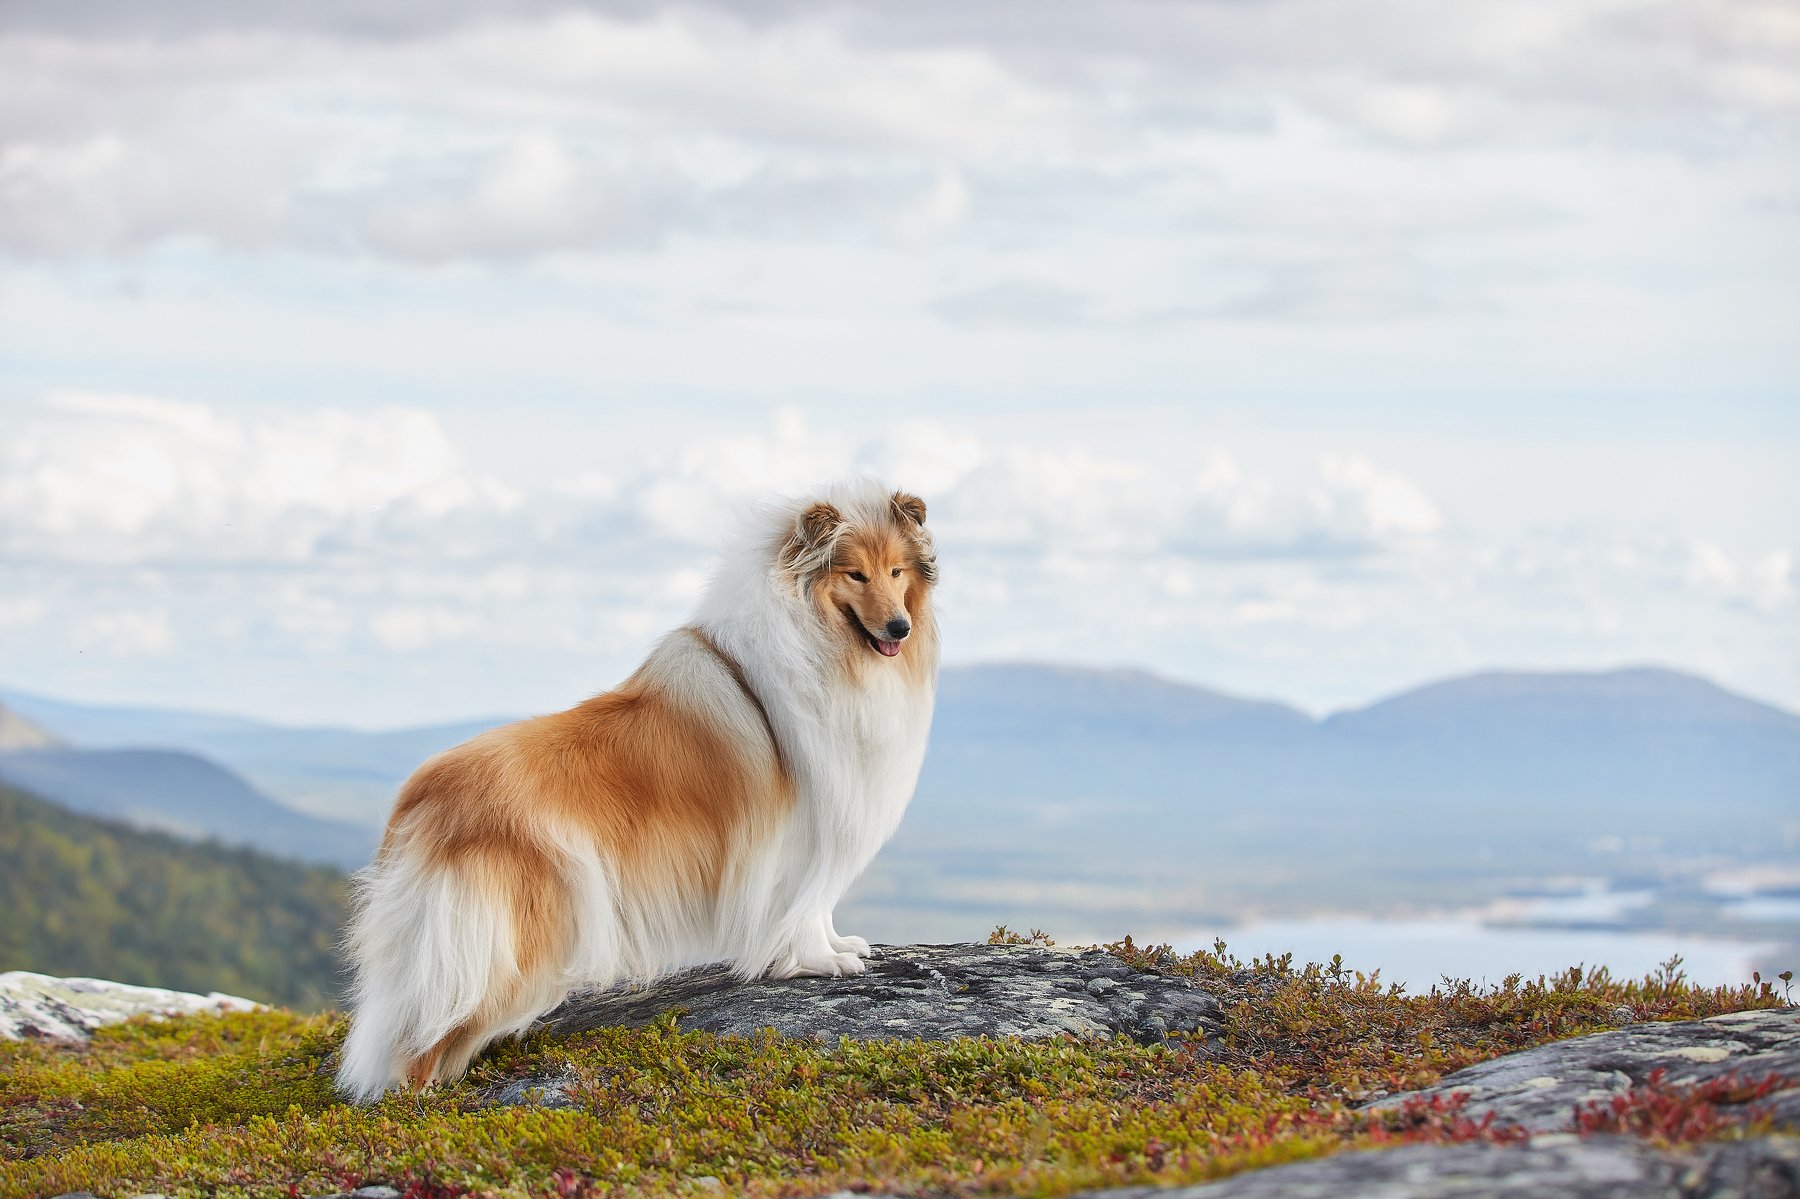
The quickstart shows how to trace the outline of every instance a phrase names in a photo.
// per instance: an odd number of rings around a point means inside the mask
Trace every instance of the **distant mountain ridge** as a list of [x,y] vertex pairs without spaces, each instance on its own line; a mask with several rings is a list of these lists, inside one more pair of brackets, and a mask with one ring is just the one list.
[[1613,717],[1678,723],[1763,725],[1792,732],[1800,729],[1800,715],[1732,692],[1705,678],[1663,668],[1637,667],[1592,673],[1486,672],[1423,685],[1360,708],[1332,714],[1323,723],[1366,727],[1396,727],[1401,721],[1432,728],[1459,722],[1480,708],[1493,713],[1507,708],[1522,716],[1529,707],[1541,718],[1553,719],[1585,711],[1596,712],[1602,704]]
[[376,838],[368,827],[324,820],[289,808],[263,795],[238,776],[206,758],[179,750],[55,748],[0,752],[0,781],[73,811],[195,840],[217,840],[231,845],[252,847],[282,856],[352,868],[367,862]]
[[[1800,836],[1800,717],[1681,672],[1646,667],[1580,674],[1490,672],[1441,681],[1319,719],[1279,702],[1245,699],[1133,671],[999,663],[944,670],[930,749],[913,807],[861,893],[980,918],[1020,919],[996,895],[1066,893],[1072,910],[1095,912],[1113,895],[1141,910],[1209,911],[1247,895],[1328,895],[1456,885],[1479,873],[1588,873],[1625,867],[1593,859],[1595,844],[1665,845],[1693,853],[1762,853]],[[214,758],[287,806],[357,824],[370,844],[400,782],[422,760],[500,721],[376,732],[284,728],[227,717],[76,705],[0,691],[0,701],[78,746],[166,737],[168,746]]]

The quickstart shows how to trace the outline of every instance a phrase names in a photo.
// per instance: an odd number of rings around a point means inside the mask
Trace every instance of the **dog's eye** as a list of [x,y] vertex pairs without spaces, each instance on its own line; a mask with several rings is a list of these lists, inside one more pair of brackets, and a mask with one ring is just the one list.
[[867,576],[861,572],[857,571],[853,571],[848,573],[851,579],[859,583],[866,583],[869,581]]
[[894,568],[891,573],[891,576],[896,578],[900,576],[902,572],[902,568]]

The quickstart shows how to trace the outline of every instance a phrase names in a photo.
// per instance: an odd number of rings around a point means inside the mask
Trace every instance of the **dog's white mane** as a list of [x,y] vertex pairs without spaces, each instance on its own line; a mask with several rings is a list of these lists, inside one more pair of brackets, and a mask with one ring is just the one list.
[[[893,492],[878,481],[861,478],[840,482],[815,493],[760,505],[746,514],[744,527],[729,545],[703,596],[693,621],[737,662],[768,715],[783,755],[795,775],[798,804],[787,847],[767,864],[787,877],[808,877],[807,894],[794,896],[793,910],[826,913],[897,827],[922,764],[933,707],[937,666],[934,656],[922,686],[909,686],[899,671],[877,671],[862,685],[852,685],[837,666],[838,643],[805,592],[805,581],[782,562],[782,551],[803,511],[821,500],[841,512],[846,528],[890,521]],[[742,941],[730,956],[751,961],[763,955],[763,943],[778,947],[792,943],[791,929],[741,929]]]

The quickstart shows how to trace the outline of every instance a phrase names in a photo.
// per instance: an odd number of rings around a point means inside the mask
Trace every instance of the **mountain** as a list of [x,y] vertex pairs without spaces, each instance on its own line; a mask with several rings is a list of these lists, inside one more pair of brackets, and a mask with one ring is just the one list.
[[100,976],[139,984],[202,992],[215,990],[309,1009],[334,1005],[339,991],[334,944],[345,910],[345,879],[335,870],[276,859],[246,850],[192,843],[77,814],[0,784],[0,945],[0,971],[24,969],[55,975]]
[[935,734],[982,737],[999,734],[1044,740],[1068,732],[1087,736],[1100,731],[1138,737],[1159,737],[1202,728],[1253,735],[1262,732],[1289,732],[1312,725],[1312,718],[1299,710],[1280,703],[1239,698],[1135,670],[1103,670],[1039,664],[995,664],[944,670],[938,694],[939,711],[955,718],[939,721]]
[[1800,716],[1732,693],[1703,678],[1664,669],[1636,668],[1593,673],[1487,672],[1423,686],[1355,711],[1339,713],[1325,720],[1326,726],[1368,734],[1513,736],[1526,731],[1537,737],[1655,730],[1660,735],[1672,730],[1764,730],[1781,737],[1800,731]]
[[1764,860],[1800,835],[1800,717],[1736,695],[1692,675],[1645,669],[1576,674],[1487,673],[1433,684],[1317,721],[1280,705],[1244,701],[1141,676],[1023,667],[986,667],[946,672],[929,754],[916,798],[898,834],[856,893],[845,921],[885,931],[930,920],[930,936],[988,921],[1052,920],[1064,930],[1229,923],[1247,911],[1348,910],[1472,903],[1521,881],[1557,875],[1655,878],[1674,859]]
[[212,713],[125,706],[88,706],[23,692],[0,691],[0,701],[71,743],[86,748],[158,748],[182,750],[215,760],[290,808],[326,819],[379,828],[400,782],[423,760],[504,721],[500,718],[375,732],[336,727],[289,727]]
[[0,703],[0,752],[25,749],[39,749],[52,747],[60,744],[59,740],[48,732]]
[[1588,674],[1487,673],[1430,685],[1324,721],[1319,732],[1333,763],[1393,805],[1506,803],[1510,818],[1590,835],[1637,830],[1650,835],[1692,837],[1696,846],[1724,847],[1721,841],[1765,835],[1779,837],[1800,796],[1800,716],[1733,694],[1704,679],[1667,670],[1632,669]]
[[[1485,879],[1661,870],[1661,854],[1762,856],[1794,838],[1800,783],[1800,718],[1690,675],[1654,668],[1587,673],[1488,673],[1439,682],[1321,720],[1277,702],[1244,699],[1136,672],[1004,663],[944,671],[932,741],[916,798],[898,835],[856,894],[868,910],[945,913],[963,933],[981,923],[1078,912],[1101,926],[1105,912],[1146,913],[1234,914],[1250,904],[1282,908],[1438,902]],[[7,692],[0,698],[42,727],[79,745],[170,736],[169,746],[212,755],[288,806],[335,812],[374,835],[400,782],[422,759],[499,721],[382,732],[283,728],[224,717],[70,705]],[[1596,858],[1597,845],[1636,845],[1625,857]]]
[[233,773],[198,755],[173,750],[47,748],[0,753],[0,781],[53,801],[68,809],[194,839],[209,838],[305,860],[351,867],[367,862],[377,840],[371,829],[305,815],[270,800]]

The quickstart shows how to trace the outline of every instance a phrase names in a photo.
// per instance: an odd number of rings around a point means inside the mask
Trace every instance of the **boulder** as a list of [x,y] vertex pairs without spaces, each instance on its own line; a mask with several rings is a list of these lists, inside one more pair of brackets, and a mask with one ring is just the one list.
[[1789,1008],[1733,1013],[1699,1020],[1640,1024],[1533,1048],[1466,1068],[1425,1089],[1385,1097],[1366,1106],[1375,1109],[1396,1107],[1415,1097],[1465,1095],[1464,1113],[1476,1120],[1492,1112],[1497,1123],[1518,1125],[1539,1133],[1570,1129],[1576,1107],[1602,1101],[1644,1084],[1654,1071],[1663,1070],[1665,1084],[1688,1086],[1734,1073],[1751,1080],[1773,1074],[1785,1077],[1787,1085],[1751,1106],[1774,1116],[1779,1124],[1800,1127],[1800,1008]]
[[1327,1199],[1363,1196],[1390,1199],[1697,1199],[1795,1199],[1800,1196],[1800,1141],[1785,1137],[1710,1143],[1682,1150],[1663,1150],[1631,1137],[1550,1135],[1522,1144],[1413,1145],[1370,1151],[1341,1153],[1328,1158],[1240,1174],[1220,1182],[1181,1188],[1138,1187],[1091,1193],[1086,1199]]
[[85,1040],[96,1028],[141,1014],[170,1015],[253,1009],[262,1006],[250,1000],[217,992],[205,995],[84,978],[60,978],[23,971],[0,973],[0,1039]]
[[[1220,1000],[1186,979],[1140,973],[1103,950],[966,944],[877,946],[863,974],[846,977],[742,980],[720,965],[679,972],[647,984],[578,992],[538,1022],[532,1031],[563,1035],[599,1028],[643,1026],[676,1009],[682,1029],[749,1036],[767,1028],[791,1037],[946,1040],[966,1036],[1045,1038],[1063,1034],[1102,1036],[1124,1034],[1150,1044],[1174,1034],[1220,1031]],[[491,1103],[553,1107],[568,1106],[572,1075],[555,1074],[517,1079],[494,1087],[485,1096]]]
[[1041,946],[947,945],[877,946],[865,973],[849,977],[742,980],[720,965],[681,972],[645,985],[575,993],[538,1023],[537,1030],[565,1034],[601,1027],[645,1025],[669,1009],[682,1009],[682,1028],[748,1035],[768,1027],[786,1036],[870,1039],[919,1038],[937,1040],[968,1036],[1043,1038],[1065,1033],[1084,1035],[1124,1034],[1153,1043],[1175,1032],[1219,1031],[1220,1001],[1188,980],[1140,973],[1101,949],[1067,950]]

